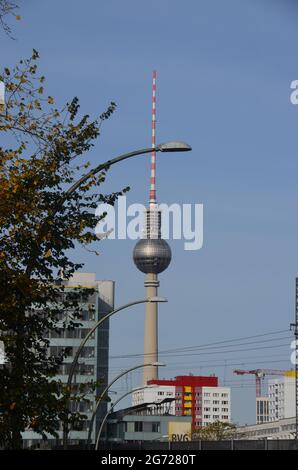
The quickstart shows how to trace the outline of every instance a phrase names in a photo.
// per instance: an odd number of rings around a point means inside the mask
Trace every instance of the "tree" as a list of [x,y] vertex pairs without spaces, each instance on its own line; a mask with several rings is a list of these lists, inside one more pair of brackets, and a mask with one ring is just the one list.
[[9,0],[0,0],[0,24],[2,28],[7,35],[11,36],[11,29],[7,21],[8,16],[14,16],[15,20],[20,20],[21,18],[19,14],[17,14],[18,12],[18,5],[15,3]]
[[5,68],[0,80],[4,82],[6,90],[5,110],[0,115],[0,131],[7,145],[0,147],[0,340],[4,341],[8,362],[0,370],[0,445],[14,449],[22,447],[21,434],[28,426],[44,436],[47,432],[55,436],[60,420],[76,421],[80,416],[68,415],[67,400],[73,398],[71,390],[67,390],[54,378],[64,356],[48,357],[45,331],[56,330],[58,314],[61,308],[72,310],[72,317],[64,328],[77,328],[80,314],[78,296],[63,295],[63,287],[57,287],[58,272],[63,270],[63,278],[68,279],[82,264],[71,260],[71,252],[77,244],[86,246],[96,240],[94,229],[99,219],[95,215],[95,209],[99,202],[114,204],[118,196],[130,188],[106,195],[99,192],[98,187],[104,182],[108,168],[84,181],[73,190],[68,190],[90,165],[85,156],[99,136],[102,124],[115,111],[115,103],[111,103],[106,111],[92,121],[88,115],[80,115],[79,99],[75,98],[61,109],[55,106],[54,98],[45,94],[44,85],[45,77],[38,74],[37,66],[38,52],[33,50],[32,57],[19,62],[13,70]]
[[212,423],[205,427],[200,427],[195,430],[192,435],[192,440],[216,441],[232,439],[235,434],[236,430],[236,426],[234,424],[223,422],[217,421]]

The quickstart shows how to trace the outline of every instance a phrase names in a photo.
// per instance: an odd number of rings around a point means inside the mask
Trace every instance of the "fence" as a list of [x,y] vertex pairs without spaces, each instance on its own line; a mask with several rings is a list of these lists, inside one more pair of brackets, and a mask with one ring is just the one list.
[[178,442],[164,442],[148,441],[125,443],[110,442],[106,444],[102,443],[100,450],[129,450],[166,451],[170,450],[177,451],[190,451],[213,450],[298,450],[298,441],[294,440],[236,440],[214,441],[200,441]]

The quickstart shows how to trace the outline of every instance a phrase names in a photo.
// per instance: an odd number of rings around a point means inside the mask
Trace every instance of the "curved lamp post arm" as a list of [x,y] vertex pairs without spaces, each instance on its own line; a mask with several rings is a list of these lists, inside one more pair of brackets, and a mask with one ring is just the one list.
[[111,413],[115,406],[123,399],[135,391],[142,389],[146,387],[142,387],[132,390],[131,390],[123,395],[115,402],[111,408],[106,414],[104,417],[98,432],[96,440],[95,450],[98,450],[99,444],[100,439],[102,431],[108,417]]
[[71,366],[67,382],[67,388],[71,387],[72,379],[74,374],[75,368],[78,362],[79,357],[82,350],[88,340],[92,335],[99,327],[102,323],[115,314],[125,309],[138,304],[145,303],[151,301],[148,299],[144,299],[132,302],[131,302],[120,307],[114,310],[106,315],[100,319],[88,333],[78,348],[78,349],[71,365]]
[[128,373],[137,369],[146,367],[151,366],[152,366],[152,362],[147,364],[142,364],[131,368],[122,372],[118,375],[109,383],[101,394],[97,402],[94,410],[92,414],[90,422],[86,447],[88,448],[91,438],[91,432],[92,434],[94,420],[97,413],[98,408],[104,397],[112,385],[119,379]]
[[[90,337],[101,324],[106,320],[115,314],[125,309],[135,305],[159,300],[154,300],[150,299],[144,299],[128,303],[116,309],[109,313],[99,320],[89,332],[81,343],[72,362],[67,382],[67,388],[70,393],[71,389],[72,380],[77,363],[81,352],[84,346]],[[65,449],[67,446],[68,424],[65,423],[63,427],[63,445]],[[158,301],[164,301],[162,298]]]
[[[87,180],[101,171],[107,169],[111,166],[123,160],[136,156],[152,152],[152,148],[147,148],[145,149],[141,149],[127,153],[121,155],[105,162],[101,164],[94,168],[84,175],[75,183],[67,190],[63,196],[63,202],[70,195],[74,192]],[[156,148],[156,151],[160,151],[160,148]]]
[[132,157],[149,153],[153,151],[158,152],[183,152],[192,150],[191,146],[185,142],[175,141],[170,141],[172,142],[167,142],[157,145],[153,148],[148,148],[140,149],[130,152],[121,155],[112,159],[108,160],[94,168],[84,175],[75,183],[70,187],[62,197],[62,203],[66,200],[68,196],[72,194],[82,184],[90,178],[98,173],[103,170],[107,169],[111,166],[119,162]]

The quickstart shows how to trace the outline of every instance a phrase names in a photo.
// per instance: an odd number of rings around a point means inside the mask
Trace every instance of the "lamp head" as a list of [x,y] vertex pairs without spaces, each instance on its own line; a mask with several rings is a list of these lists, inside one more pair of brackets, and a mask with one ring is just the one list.
[[184,142],[180,141],[171,141],[169,142],[168,142],[160,144],[157,146],[157,150],[163,152],[180,152],[191,151],[192,149],[192,147],[188,144]]
[[147,299],[149,301],[147,302],[158,303],[164,303],[168,302],[168,300],[162,297],[155,296],[157,297],[151,297]]

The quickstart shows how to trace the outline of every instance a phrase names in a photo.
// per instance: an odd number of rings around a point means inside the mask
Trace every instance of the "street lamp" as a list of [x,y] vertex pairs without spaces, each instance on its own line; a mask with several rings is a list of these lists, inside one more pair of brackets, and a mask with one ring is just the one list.
[[[123,310],[135,305],[149,302],[160,303],[167,302],[167,300],[161,297],[150,297],[150,298],[134,301],[124,305],[114,310],[107,314],[98,321],[88,333],[81,343],[71,364],[70,371],[68,376],[67,385],[67,389],[70,393],[71,389],[72,380],[76,366],[78,362],[79,357],[84,346],[93,333],[94,333],[103,322],[115,314]],[[64,422],[63,429],[63,445],[66,450],[67,444],[68,426],[67,422]]]
[[80,178],[76,183],[71,186],[61,198],[63,203],[67,198],[70,195],[74,192],[86,181],[101,171],[107,169],[111,166],[121,161],[132,157],[149,153],[153,151],[158,152],[180,152],[191,151],[192,149],[190,145],[184,142],[178,141],[172,141],[164,143],[158,145],[154,148],[149,148],[141,149],[123,154],[110,160],[108,160],[94,168]]
[[91,417],[88,434],[87,442],[86,447],[88,448],[91,437],[91,435],[93,427],[94,420],[96,416],[98,408],[104,397],[109,390],[112,385],[119,379],[130,372],[138,369],[141,368],[152,366],[159,367],[165,366],[165,364],[164,363],[156,362],[152,362],[154,363],[142,364],[138,365],[130,368],[131,369],[126,370],[118,375],[109,383],[101,394],[96,404],[95,408]]
[[26,275],[29,277],[32,273],[35,258],[38,254],[38,251],[50,223],[55,215],[68,198],[70,196],[83,184],[89,179],[91,178],[101,171],[106,170],[111,166],[121,161],[132,157],[149,153],[153,151],[158,152],[183,152],[192,150],[191,146],[185,142],[175,141],[171,141],[157,145],[155,148],[145,148],[126,153],[107,161],[94,168],[84,175],[67,190],[62,195],[57,201],[46,218],[44,220],[40,227],[39,232],[35,239],[35,243],[38,250],[32,254],[29,259],[26,271]]

